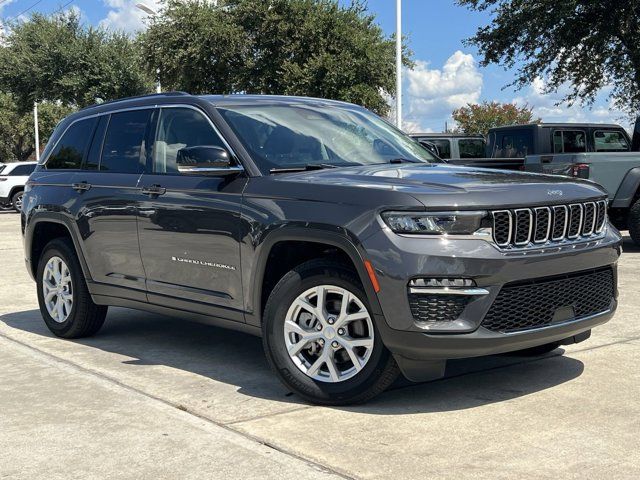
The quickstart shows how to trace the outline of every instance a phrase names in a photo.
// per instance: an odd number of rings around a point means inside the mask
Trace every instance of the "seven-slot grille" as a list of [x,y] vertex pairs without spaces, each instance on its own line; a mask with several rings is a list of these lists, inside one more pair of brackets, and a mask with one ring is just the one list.
[[493,239],[497,245],[503,248],[515,247],[519,248],[551,242],[561,242],[567,240],[578,240],[602,233],[606,224],[606,199],[597,201],[545,207],[498,210],[492,212]]

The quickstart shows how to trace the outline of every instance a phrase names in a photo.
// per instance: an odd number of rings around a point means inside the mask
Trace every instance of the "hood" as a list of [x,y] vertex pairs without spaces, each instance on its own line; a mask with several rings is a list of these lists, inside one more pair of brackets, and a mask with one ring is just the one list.
[[443,164],[402,164],[400,165],[379,165],[347,167],[281,175],[276,178],[280,181],[312,184],[316,186],[325,185],[400,192],[410,195],[427,207],[494,208],[562,204],[601,198],[607,194],[597,184],[582,180],[576,180],[566,177],[491,169],[460,167]]

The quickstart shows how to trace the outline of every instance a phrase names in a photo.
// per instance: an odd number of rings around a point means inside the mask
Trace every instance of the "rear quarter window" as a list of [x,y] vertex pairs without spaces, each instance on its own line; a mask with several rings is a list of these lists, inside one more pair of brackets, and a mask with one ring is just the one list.
[[582,153],[587,151],[586,137],[587,138],[585,131],[579,130],[556,130],[553,134],[553,149],[554,153]]
[[80,120],[74,123],[66,130],[54,149],[46,162],[46,167],[48,170],[61,169],[80,169],[85,154],[92,136],[96,121],[95,117],[90,119]]
[[35,169],[36,165],[34,164],[28,164],[26,165],[19,165],[12,169],[8,174],[8,176],[29,176]]
[[461,159],[470,158],[481,158],[485,157],[485,141],[481,139],[458,139],[458,145]]
[[596,152],[609,152],[630,151],[630,146],[623,132],[614,130],[596,130],[594,133],[594,144]]
[[524,158],[529,154],[533,153],[533,133],[529,130],[525,130],[521,131],[512,131],[499,134],[494,157],[499,158]]

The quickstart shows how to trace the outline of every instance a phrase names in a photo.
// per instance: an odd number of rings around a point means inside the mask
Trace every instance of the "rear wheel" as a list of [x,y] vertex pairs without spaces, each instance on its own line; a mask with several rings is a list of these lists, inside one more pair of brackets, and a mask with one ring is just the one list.
[[640,246],[640,198],[632,206],[629,212],[628,219],[628,227],[631,238],[636,245]]
[[273,290],[268,300],[263,321],[263,343],[267,357],[272,367],[286,386],[302,397],[314,403],[329,405],[343,405],[366,401],[385,390],[398,376],[399,370],[393,357],[383,344],[374,323],[365,294],[356,275],[341,264],[323,260],[314,260],[298,266],[283,277]]
[[59,337],[68,338],[79,338],[93,335],[100,329],[104,322],[108,307],[96,305],[92,300],[87,288],[80,264],[72,244],[68,239],[55,239],[46,246],[39,262],[36,276],[37,284],[37,293],[41,313],[46,324],[50,331]]
[[12,205],[15,210],[19,212],[21,212],[23,203],[24,191],[17,191],[12,197]]

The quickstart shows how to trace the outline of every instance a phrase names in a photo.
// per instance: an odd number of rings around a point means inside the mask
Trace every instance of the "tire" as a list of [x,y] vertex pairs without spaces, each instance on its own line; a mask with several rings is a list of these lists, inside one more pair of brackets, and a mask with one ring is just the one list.
[[558,348],[562,344],[559,342],[553,342],[551,343],[545,344],[538,346],[513,352],[510,354],[517,356],[530,356],[528,357],[540,356],[549,353]]
[[629,212],[628,217],[628,227],[631,238],[635,245],[640,246],[640,200],[637,200],[632,206]]
[[12,208],[18,212],[21,212],[22,208],[22,202],[24,194],[24,191],[21,190],[13,194],[12,199]]
[[[96,305],[91,299],[81,267],[72,242],[68,239],[59,238],[53,240],[46,245],[38,264],[36,279],[38,300],[41,314],[47,326],[52,333],[59,337],[68,339],[85,337],[93,335],[101,328],[105,320],[108,307]],[[58,294],[53,296],[49,304],[54,306],[53,310],[54,318],[46,301],[45,288],[52,292],[50,285],[66,285],[61,289]],[[69,274],[57,282],[51,272],[56,270],[56,274],[63,270],[66,265]],[[62,298],[71,299],[71,306],[63,301]],[[62,267],[58,268],[58,259],[62,262]],[[51,264],[55,269],[48,269]],[[49,286],[45,287],[45,279]],[[69,283],[63,280],[70,279]],[[61,300],[63,305],[60,307]]]
[[[310,402],[323,405],[344,405],[364,402],[384,391],[399,376],[399,369],[392,355],[383,344],[361,284],[356,274],[340,263],[320,259],[306,262],[287,273],[275,286],[268,299],[264,313],[262,327],[264,350],[270,365],[282,382],[295,393]],[[315,293],[319,289],[327,292],[325,296],[332,313],[323,315],[323,323],[297,303],[298,299]],[[321,340],[307,342],[294,361],[289,354],[287,344],[300,337],[297,330],[291,330],[291,321],[286,322],[287,318],[305,325],[305,335],[321,336]],[[344,317],[338,312],[346,295],[350,295],[347,312],[361,318],[344,324],[344,329],[339,327]],[[311,372],[316,362],[325,354],[330,355],[333,371],[329,367],[329,361],[323,363],[314,375],[304,373],[303,368]],[[350,342],[362,343],[368,346],[358,346]],[[354,346],[347,351],[346,344]],[[360,364],[357,369],[355,361]]]

